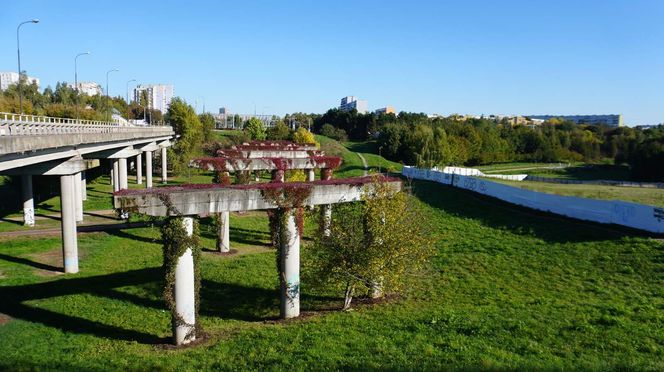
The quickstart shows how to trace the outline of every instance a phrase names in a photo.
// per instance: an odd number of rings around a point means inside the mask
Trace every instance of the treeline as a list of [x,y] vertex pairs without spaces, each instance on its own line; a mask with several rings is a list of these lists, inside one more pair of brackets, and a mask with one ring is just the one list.
[[[143,120],[150,124],[163,122],[164,116],[159,110],[147,108],[147,96],[140,97],[139,102],[127,103],[125,99],[119,96],[106,98],[102,95],[95,95],[91,96],[78,92],[64,82],[58,82],[54,89],[49,86],[41,92],[36,84],[23,83],[21,87],[23,113],[27,114],[68,118],[78,118],[88,120],[106,120],[114,108],[123,118]],[[0,112],[19,113],[20,109],[18,86],[14,84],[9,86],[6,90],[0,92]]]
[[533,127],[521,125],[514,126],[507,122],[480,118],[461,120],[453,118],[429,118],[424,114],[407,113],[393,114],[359,114],[355,111],[347,112],[333,109],[320,116],[311,116],[317,133],[347,137],[352,140],[361,141],[376,139],[382,155],[391,160],[423,167],[454,165],[469,166],[505,162],[612,162],[616,164],[629,164],[635,179],[646,180],[664,180],[664,169],[661,165],[664,160],[664,126],[643,130],[626,127],[613,128],[605,126],[581,125],[555,119]]

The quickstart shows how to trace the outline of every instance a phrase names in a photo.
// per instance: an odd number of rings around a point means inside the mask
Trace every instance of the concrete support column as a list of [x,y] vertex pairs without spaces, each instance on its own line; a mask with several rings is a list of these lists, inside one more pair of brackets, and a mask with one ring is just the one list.
[[254,171],[255,181],[256,182],[260,182],[260,171],[256,171],[255,173]]
[[[322,206],[323,220],[323,230],[324,236],[330,236],[331,223],[332,219],[332,205],[328,204]],[[330,180],[332,177],[332,169],[328,168],[321,169],[321,180]]]
[[280,169],[276,169],[272,171],[272,182],[284,182],[285,171]]
[[76,230],[76,215],[75,196],[76,192],[75,187],[75,177],[71,175],[60,176],[61,206],[61,224],[63,247],[63,251],[64,273],[76,273],[79,271],[78,264],[78,252]]
[[230,223],[228,210],[218,214],[219,223],[218,228],[217,247],[218,251],[222,253],[226,253],[230,252],[229,227]]
[[76,217],[77,222],[83,221],[83,202],[82,197],[81,180],[81,176],[80,172],[73,174],[74,180],[74,197]]
[[80,172],[81,178],[81,193],[82,199],[83,201],[87,200],[87,188],[86,171],[82,171]]
[[128,189],[128,180],[127,159],[125,158],[120,158],[118,162],[119,164],[119,186],[120,190]]
[[136,183],[138,184],[142,184],[142,177],[143,179],[142,172],[142,154],[140,154],[136,156]]
[[25,226],[35,226],[34,205],[33,188],[31,175],[21,175],[22,191],[23,213],[23,222]]
[[146,186],[147,188],[151,188],[153,186],[152,181],[152,151],[146,151],[145,153],[146,167]]
[[166,184],[167,182],[167,148],[162,146],[161,151],[162,175],[161,178],[162,179],[162,183]]
[[[173,319],[174,329],[174,340],[176,345],[180,345],[187,344],[196,339],[195,330],[195,289],[194,262],[191,248],[187,248],[176,264],[175,273],[174,293],[176,314],[179,319]],[[182,222],[188,236],[192,236],[193,232],[193,217],[183,217]]]
[[119,164],[118,159],[113,159],[113,170],[112,174],[113,182],[113,188],[114,192],[118,191],[120,190],[119,175]]
[[298,317],[300,313],[300,238],[295,216],[295,211],[292,210],[287,213],[285,220],[285,226],[281,226],[280,233],[281,254],[279,258],[281,272],[279,273],[280,279],[281,294],[280,315],[283,319]]
[[315,173],[314,169],[309,169],[308,171],[307,169],[308,175],[308,181],[311,182],[315,181]]

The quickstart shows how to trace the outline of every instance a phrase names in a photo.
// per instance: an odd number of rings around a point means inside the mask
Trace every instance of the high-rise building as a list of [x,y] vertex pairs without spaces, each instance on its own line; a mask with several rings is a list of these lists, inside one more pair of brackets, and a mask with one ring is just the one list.
[[378,114],[396,114],[394,107],[390,106],[386,106],[386,107],[375,110],[375,113]]
[[[0,72],[0,91],[5,90],[12,84],[17,84],[19,80],[19,74],[16,72]],[[27,80],[26,84],[31,84],[36,83],[38,87],[40,83],[38,78],[31,77],[27,76]]]
[[357,110],[358,113],[366,114],[368,111],[368,104],[366,100],[360,100],[353,96],[347,96],[342,98],[340,104],[339,109],[343,111],[349,111],[353,109]]
[[[79,82],[78,85],[78,89],[81,94],[85,94],[90,96],[99,95],[103,94],[103,91],[100,85],[94,82]],[[76,89],[76,87],[72,84],[68,84],[69,88]]]
[[526,117],[533,119],[547,120],[555,118],[567,121],[571,121],[577,124],[581,124],[598,125],[603,124],[612,127],[619,127],[624,125],[622,115],[620,114],[611,114],[609,115],[531,115]]
[[146,85],[138,85],[134,90],[134,101],[140,103],[144,94],[147,101],[147,107],[151,109],[156,109],[164,113],[166,113],[174,95],[174,89],[173,85],[167,84],[150,84]]

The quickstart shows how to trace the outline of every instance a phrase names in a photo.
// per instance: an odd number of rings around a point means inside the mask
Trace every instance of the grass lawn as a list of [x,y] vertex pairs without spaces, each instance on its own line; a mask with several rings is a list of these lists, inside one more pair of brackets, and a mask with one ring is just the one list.
[[[266,216],[261,213],[231,216],[231,242],[243,255],[223,257],[204,252],[202,265],[203,281],[200,322],[208,335],[207,342],[177,351],[161,345],[170,341],[170,318],[161,299],[161,251],[156,227],[80,235],[81,274],[68,276],[52,274],[51,269],[60,265],[60,240],[55,238],[3,240],[0,256],[0,336],[0,367],[7,369],[321,369],[437,369],[441,368],[502,369],[664,369],[664,323],[663,242],[616,229],[529,212],[459,190],[428,182],[415,182],[412,189],[435,228],[438,252],[427,273],[414,279],[406,292],[391,302],[357,308],[350,312],[328,311],[342,303],[338,293],[311,290],[303,281],[303,310],[312,315],[290,322],[272,322],[278,314],[278,285],[273,252],[262,246],[269,241]],[[212,231],[203,225],[203,246],[213,248]]]
[[370,173],[381,171],[382,172],[390,172],[401,173],[402,165],[398,163],[387,160],[377,154],[377,150],[373,141],[363,142],[347,142],[342,144],[332,139],[320,135],[316,135],[316,139],[321,145],[321,150],[325,151],[326,155],[333,156],[338,156],[343,158],[343,162],[340,168],[335,173],[335,177],[352,177],[363,176],[364,172],[364,166],[361,160],[356,153],[358,152],[362,154],[366,160]]
[[486,173],[499,173],[506,172],[505,174],[523,173],[527,173],[540,168],[548,168],[566,166],[566,163],[539,163],[517,162],[513,162],[511,163],[503,163],[484,165],[473,167],[482,171]]
[[584,165],[574,166],[562,169],[539,169],[527,171],[527,174],[536,176],[567,179],[574,180],[622,180],[627,181],[631,180],[631,175],[628,166],[624,165],[613,165],[597,164],[595,165]]
[[511,181],[492,179],[490,180],[534,191],[560,195],[573,196],[596,199],[613,200],[621,200],[644,204],[659,206],[664,206],[664,189],[650,188],[624,187],[597,185],[569,184],[562,184],[548,183],[529,181]]

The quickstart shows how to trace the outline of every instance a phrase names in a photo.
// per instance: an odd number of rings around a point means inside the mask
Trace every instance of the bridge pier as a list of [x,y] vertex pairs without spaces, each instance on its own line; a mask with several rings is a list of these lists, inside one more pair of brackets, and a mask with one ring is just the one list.
[[76,217],[77,222],[83,221],[83,202],[82,198],[81,179],[81,172],[78,172],[73,175],[74,179],[74,198]]
[[118,161],[119,167],[118,165],[119,173],[119,189],[122,190],[128,189],[128,175],[127,162],[127,158],[119,158]]
[[281,299],[280,308],[280,316],[284,319],[298,317],[300,313],[300,238],[295,216],[295,208],[287,212],[280,210],[277,214],[287,213],[285,220],[285,226],[281,226],[280,237],[280,270],[279,274],[280,282]]
[[143,179],[142,170],[142,153],[140,153],[140,154],[136,156],[136,183],[138,184],[142,184],[142,177]]
[[119,164],[118,159],[112,159],[113,168],[112,172],[113,186],[113,191],[115,192],[119,191],[120,187],[119,176]]
[[161,154],[162,172],[161,179],[163,184],[167,184],[167,147],[163,146],[165,147],[161,147]]
[[76,229],[76,200],[75,179],[74,175],[60,175],[61,207],[61,226],[63,245],[63,260],[65,273],[76,273],[79,271],[78,262],[78,251]]
[[22,191],[23,213],[23,221],[25,226],[34,226],[35,222],[34,209],[34,199],[33,194],[32,175],[21,175]]
[[152,178],[153,174],[152,173],[152,151],[145,151],[146,165],[146,187],[148,188],[152,188],[153,186]]
[[83,201],[87,200],[87,186],[86,173],[87,172],[83,171],[81,173],[80,171],[81,177],[81,192],[82,190],[81,196]]

